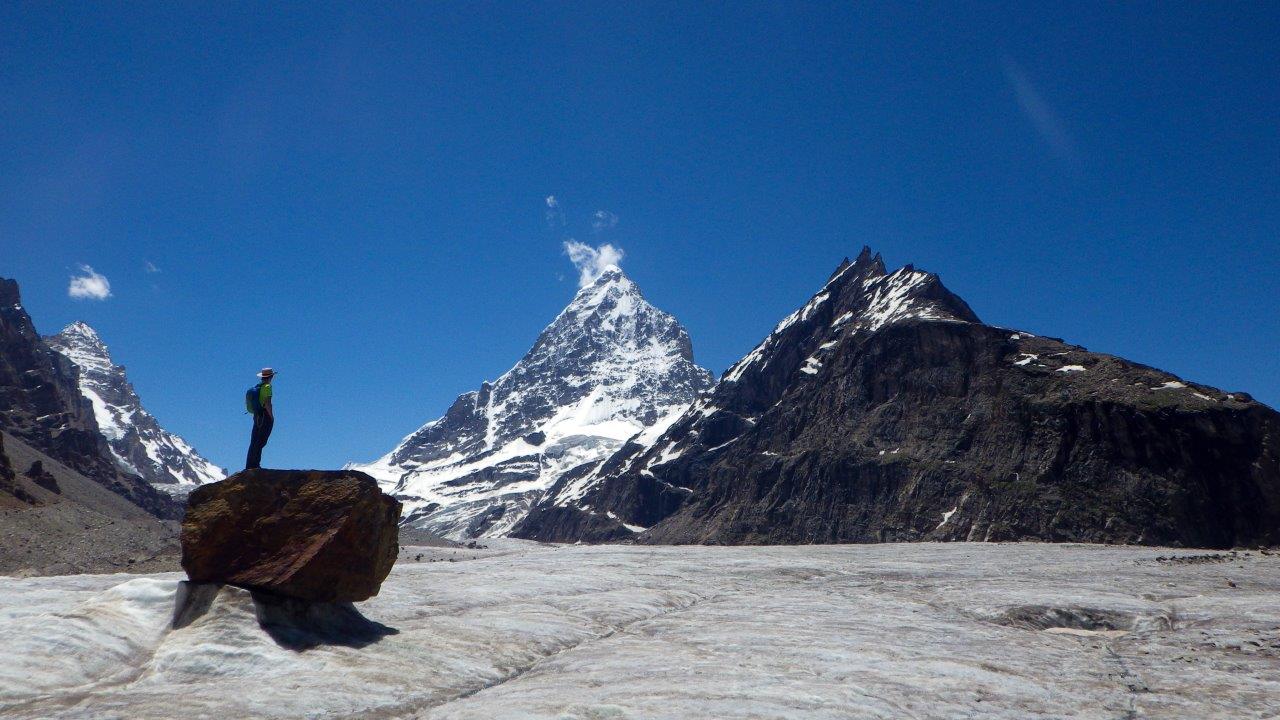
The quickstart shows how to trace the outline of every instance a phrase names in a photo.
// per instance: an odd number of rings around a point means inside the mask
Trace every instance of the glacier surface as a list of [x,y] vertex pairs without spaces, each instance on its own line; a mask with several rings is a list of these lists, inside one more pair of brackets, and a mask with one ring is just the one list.
[[1271,718],[1280,713],[1280,556],[1179,551],[1155,548],[1029,544],[921,544],[853,546],[717,547],[557,546],[500,540],[483,550],[410,548],[375,599],[358,606],[369,623],[384,628],[381,639],[321,643],[294,650],[258,626],[254,599],[245,591],[225,587],[202,616],[178,630],[170,626],[179,574],[0,578],[0,631],[8,647],[0,662],[0,716],[20,718],[961,718]]

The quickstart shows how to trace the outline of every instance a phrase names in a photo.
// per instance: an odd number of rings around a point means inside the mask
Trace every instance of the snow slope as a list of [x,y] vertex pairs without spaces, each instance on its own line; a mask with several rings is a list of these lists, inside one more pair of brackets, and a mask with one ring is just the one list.
[[367,472],[404,503],[406,523],[452,538],[505,535],[527,512],[530,505],[568,470],[605,458],[643,430],[667,425],[713,382],[710,373],[693,363],[690,337],[674,317],[650,305],[633,282],[612,265],[586,286],[542,333],[527,354],[502,377],[458,398],[443,417],[425,424],[377,462],[349,466]]
[[169,628],[179,574],[0,579],[0,628],[8,650],[0,658],[0,715],[16,718],[673,718],[984,718],[1022,720],[1061,718],[1271,718],[1280,713],[1280,556],[1219,555],[1154,548],[1036,544],[890,544],[869,546],[735,547],[540,546],[501,540],[502,548],[462,562],[400,562],[375,599],[360,605],[364,630],[272,635],[260,628],[254,613],[271,613],[242,590],[224,589],[205,614],[179,630]]
[[56,335],[45,338],[47,344],[76,365],[79,371],[79,391],[92,405],[98,426],[118,464],[127,471],[138,475],[159,489],[171,494],[184,495],[200,484],[221,480],[226,473],[200,455],[182,438],[165,430],[145,409],[127,378],[124,367],[114,364],[108,349],[94,329],[81,321],[69,325]]

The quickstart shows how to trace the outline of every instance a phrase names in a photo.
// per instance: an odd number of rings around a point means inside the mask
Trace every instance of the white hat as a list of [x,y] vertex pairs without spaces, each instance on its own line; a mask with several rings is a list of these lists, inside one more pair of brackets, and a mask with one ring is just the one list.
[[257,375],[258,377],[266,379],[275,375],[275,371],[269,367],[264,367]]

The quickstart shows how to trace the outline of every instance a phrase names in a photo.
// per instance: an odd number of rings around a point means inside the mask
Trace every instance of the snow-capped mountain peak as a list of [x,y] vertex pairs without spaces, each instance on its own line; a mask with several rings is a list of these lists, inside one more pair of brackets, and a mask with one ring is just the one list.
[[[979,322],[978,318],[963,300],[946,289],[935,274],[917,270],[910,263],[891,273],[887,271],[881,256],[865,246],[855,261],[844,260],[823,287],[803,306],[782,320],[764,340],[725,373],[723,380],[740,384],[746,376],[773,372],[780,367],[786,368],[785,374],[794,371],[812,375],[820,365],[820,352],[855,334],[876,332],[888,326],[909,321]],[[782,382],[772,382],[772,387],[781,388]]]
[[93,407],[96,422],[118,464],[124,469],[141,477],[165,492],[182,495],[197,485],[222,479],[225,473],[200,455],[182,438],[165,430],[143,406],[125,373],[125,368],[114,363],[108,348],[96,331],[86,323],[77,321],[66,326],[59,334],[45,338],[46,343],[78,367],[80,393]]
[[61,338],[58,351],[70,359],[80,368],[107,371],[112,367],[109,351],[99,335],[91,326],[81,321],[76,321],[66,326],[57,336],[48,339]]
[[406,503],[408,522],[456,537],[503,534],[510,529],[537,497],[566,472],[585,463],[601,460],[639,432],[673,419],[713,382],[710,373],[694,364],[689,336],[675,318],[649,304],[638,287],[614,264],[577,292],[566,308],[543,331],[523,358],[496,380],[458,398],[443,417],[426,424],[373,464],[353,466],[372,474]]

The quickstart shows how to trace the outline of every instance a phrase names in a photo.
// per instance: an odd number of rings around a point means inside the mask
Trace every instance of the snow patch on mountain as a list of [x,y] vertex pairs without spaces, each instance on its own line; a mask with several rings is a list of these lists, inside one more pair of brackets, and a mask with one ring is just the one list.
[[869,295],[867,307],[862,313],[857,327],[871,331],[877,330],[887,325],[909,319],[946,320],[959,321],[954,316],[917,294],[918,289],[936,277],[931,274],[905,267],[889,275],[869,278],[864,282],[863,288]]
[[[879,259],[867,256],[854,264],[845,263],[808,302],[778,323],[769,335],[725,373],[723,381],[740,382],[748,371],[765,369],[778,348],[796,325],[807,322],[822,306],[830,301],[833,293],[843,289],[842,284],[847,273],[853,271],[865,274],[860,286],[858,308],[844,311],[828,325],[834,339],[825,342],[818,348],[824,350],[834,346],[839,337],[858,332],[875,332],[893,324],[913,320],[952,322],[967,322],[930,297],[927,291],[936,280],[936,275],[918,270],[909,265],[887,275],[884,271]],[[816,374],[822,363],[815,357],[807,357],[799,371],[808,375]]]

